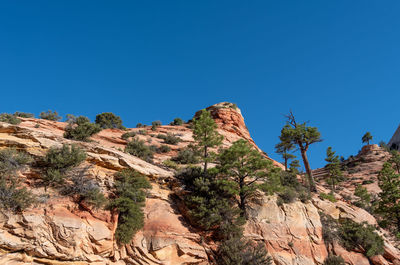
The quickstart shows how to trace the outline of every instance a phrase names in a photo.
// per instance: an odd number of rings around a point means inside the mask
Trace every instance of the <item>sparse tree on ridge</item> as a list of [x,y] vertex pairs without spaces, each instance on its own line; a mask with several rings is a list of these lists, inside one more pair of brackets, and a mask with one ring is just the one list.
[[363,136],[362,138],[362,142],[365,143],[367,143],[367,145],[370,145],[370,141],[374,140],[373,139],[373,137],[370,132],[366,132]]
[[112,129],[116,128],[117,129],[122,129],[126,128],[122,125],[122,121],[121,118],[113,113],[109,112],[104,112],[106,113],[103,113],[96,115],[95,123],[99,125],[102,129],[112,128]]
[[298,123],[295,118],[292,112],[291,112],[286,116],[287,120],[287,124],[283,128],[281,132],[281,136],[293,145],[297,145],[301,153],[308,180],[308,183],[310,191],[316,191],[316,186],[313,178],[309,161],[307,156],[307,152],[310,145],[322,141],[320,137],[320,133],[316,127],[307,126],[307,123]]

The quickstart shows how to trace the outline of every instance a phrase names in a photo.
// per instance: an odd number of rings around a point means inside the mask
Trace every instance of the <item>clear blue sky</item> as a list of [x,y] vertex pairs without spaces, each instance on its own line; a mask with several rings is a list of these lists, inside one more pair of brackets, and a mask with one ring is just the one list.
[[346,156],[357,153],[361,146],[361,136],[368,130],[373,134],[375,142],[388,141],[400,122],[399,108],[400,94],[400,1],[337,0],[333,1],[310,0],[306,1],[218,1],[212,0],[190,1],[70,1],[19,1],[5,0],[0,2],[0,66],[1,112],[25,111],[37,114],[46,109],[56,110],[63,115],[68,113],[87,116],[93,119],[97,113],[111,111],[121,116],[126,126],[134,127],[137,122],[148,123],[156,119],[168,124],[176,115],[188,120],[195,111],[221,101],[235,102],[241,108],[251,134],[258,145],[275,159],[274,146],[284,122],[283,114],[292,109],[299,120],[308,120],[320,129],[324,141],[311,148],[309,154],[312,168],[323,166],[326,147],[331,146],[340,154]]

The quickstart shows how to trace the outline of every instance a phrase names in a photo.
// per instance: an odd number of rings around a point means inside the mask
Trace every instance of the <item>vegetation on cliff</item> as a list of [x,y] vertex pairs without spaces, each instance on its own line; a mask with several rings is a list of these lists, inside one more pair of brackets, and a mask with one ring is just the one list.
[[[266,247],[247,240],[243,237],[242,226],[245,222],[246,208],[249,201],[257,192],[258,182],[266,178],[268,169],[272,167],[272,163],[261,156],[262,155],[244,140],[237,141],[229,148],[221,151],[218,155],[209,150],[221,145],[223,138],[216,130],[217,126],[208,111],[203,110],[200,115],[194,122],[194,137],[203,165],[203,169],[190,167],[182,170],[176,176],[182,183],[186,191],[183,201],[188,210],[188,216],[192,224],[205,230],[210,230],[214,232],[214,236],[221,241],[216,255],[218,265],[245,265],[255,264],[266,265],[271,264],[271,260],[267,255]],[[209,169],[207,165],[211,162],[216,162],[219,166]]]
[[389,228],[393,231],[395,231],[395,235],[400,239],[400,175],[398,171],[398,164],[396,163],[397,159],[397,155],[383,165],[383,168],[379,174],[379,187],[383,190],[379,193],[379,197],[378,206],[376,211],[381,218],[380,221],[380,225],[384,227]]
[[61,148],[54,147],[50,148],[40,165],[45,168],[42,178],[43,183],[46,187],[51,186],[56,186],[62,184],[67,176],[70,170],[76,167],[82,163],[86,158],[86,153],[82,149],[75,145],[68,145],[64,144]]
[[314,179],[312,175],[310,164],[307,156],[307,152],[310,146],[315,143],[322,141],[321,138],[320,133],[316,127],[307,126],[307,123],[298,123],[293,113],[291,112],[286,116],[287,120],[286,125],[282,128],[281,133],[280,139],[282,145],[290,146],[291,145],[297,146],[299,149],[303,159],[304,165],[308,179],[308,184],[310,191],[314,192],[316,191],[316,187]]
[[144,216],[142,208],[143,209],[146,198],[146,190],[152,187],[145,176],[131,169],[126,169],[119,172],[115,175],[115,181],[114,188],[115,198],[110,202],[109,208],[118,212],[118,225],[115,233],[115,237],[118,242],[122,244],[128,244],[132,239],[135,233],[143,227],[144,223]]
[[41,112],[39,116],[41,118],[39,119],[44,119],[52,121],[60,121],[62,118],[63,117],[59,116],[57,111],[48,110],[45,112]]
[[114,129],[124,129],[126,128],[122,125],[122,121],[121,118],[113,113],[109,112],[105,112],[97,115],[95,121],[96,124],[100,126],[100,128],[105,129],[109,128]]
[[76,140],[81,141],[88,141],[91,136],[101,131],[101,129],[99,125],[90,122],[90,121],[87,117],[83,116],[78,116],[80,117],[69,117],[69,121],[67,126],[65,129],[64,137],[68,139]]
[[35,197],[31,191],[21,185],[20,180],[18,174],[19,171],[24,169],[28,164],[32,162],[32,158],[28,155],[11,148],[0,150],[0,207],[6,210],[16,212],[20,212],[29,207],[35,203]]

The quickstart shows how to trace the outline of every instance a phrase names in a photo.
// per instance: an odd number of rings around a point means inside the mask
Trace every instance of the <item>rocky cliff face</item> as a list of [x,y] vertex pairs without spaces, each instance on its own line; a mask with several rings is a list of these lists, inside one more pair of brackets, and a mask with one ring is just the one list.
[[[120,246],[116,245],[113,234],[116,228],[116,216],[111,215],[109,211],[88,209],[81,205],[51,189],[46,192],[42,188],[35,185],[41,173],[33,168],[29,168],[23,171],[20,176],[26,186],[43,199],[42,203],[25,211],[21,215],[2,211],[0,215],[0,264],[166,264],[211,264],[211,254],[217,243],[204,241],[200,232],[187,223],[170,195],[175,191],[168,185],[174,177],[174,170],[163,166],[162,161],[170,158],[176,154],[179,149],[193,142],[191,131],[187,125],[179,126],[160,126],[155,133],[150,128],[130,129],[130,131],[146,130],[149,134],[136,136],[155,145],[160,145],[162,140],[151,135],[161,133],[174,133],[183,140],[169,152],[156,155],[153,165],[121,151],[127,142],[120,137],[126,131],[111,129],[104,130],[92,138],[92,142],[85,143],[68,140],[62,137],[65,123],[34,119],[24,119],[20,125],[11,125],[0,122],[0,148],[13,147],[28,153],[37,158],[42,157],[51,146],[60,146],[64,143],[75,143],[86,150],[87,158],[83,166],[89,166],[90,177],[96,180],[106,195],[112,185],[115,172],[124,168],[132,168],[148,176],[152,184],[152,188],[147,197],[145,209],[145,227],[136,234],[131,244]],[[342,201],[332,203],[315,197],[308,203],[295,202],[290,204],[278,205],[275,196],[260,196],[259,200],[248,209],[250,217],[245,227],[245,235],[259,242],[263,242],[276,265],[308,265],[321,264],[329,252],[322,237],[322,228],[319,212],[323,212],[335,218],[346,217],[358,222],[367,221],[372,224],[376,223],[375,219],[365,211]],[[253,143],[240,111],[231,104],[221,103],[208,108],[217,122],[220,132],[225,136],[224,147],[239,139],[243,138]],[[372,264],[400,264],[400,252],[386,239],[384,254],[371,259]],[[370,264],[369,260],[361,253],[349,252],[339,246],[334,246],[334,252],[343,256],[348,263],[355,265]],[[49,194],[49,198],[42,195]]]

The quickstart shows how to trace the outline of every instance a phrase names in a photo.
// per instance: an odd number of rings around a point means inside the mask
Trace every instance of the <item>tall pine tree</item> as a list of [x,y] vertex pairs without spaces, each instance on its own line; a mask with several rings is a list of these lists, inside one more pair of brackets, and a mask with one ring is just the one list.
[[257,181],[266,179],[268,173],[273,167],[272,162],[266,159],[252,146],[247,141],[240,139],[232,144],[230,148],[226,149],[220,154],[219,159],[220,164],[218,167],[221,173],[236,183],[236,188],[239,195],[238,206],[241,210],[241,215],[246,217],[246,207],[250,199],[256,194],[257,187]]
[[343,174],[341,170],[340,159],[338,155],[335,155],[335,153],[332,149],[332,147],[328,147],[326,152],[327,158],[326,156],[325,160],[328,164],[324,167],[328,170],[328,178],[327,183],[331,185],[331,189],[333,193],[334,192],[336,188],[336,186],[339,182],[343,181]]
[[197,144],[199,151],[201,151],[203,163],[204,163],[203,172],[204,176],[207,173],[208,163],[213,160],[215,156],[214,152],[210,151],[211,148],[217,147],[222,144],[223,136],[218,133],[217,129],[217,125],[211,116],[210,112],[204,109],[203,109],[200,115],[194,121],[193,137]]
[[377,211],[381,216],[385,225],[395,228],[399,236],[400,233],[400,175],[396,173],[392,165],[388,162],[386,162],[378,176],[379,181],[378,183],[381,190],[383,190],[379,194],[379,206],[377,209]]
[[307,151],[312,144],[323,141],[321,139],[320,133],[316,127],[307,126],[307,123],[298,123],[295,118],[293,113],[291,111],[287,117],[287,124],[282,128],[281,135],[286,141],[298,146],[303,159],[304,165],[308,179],[308,183],[310,191],[316,191],[316,187],[307,155]]

